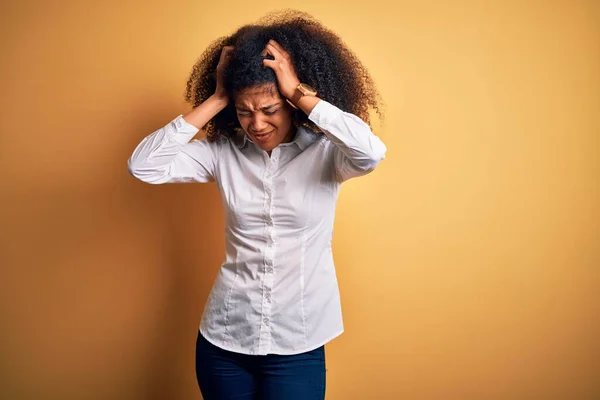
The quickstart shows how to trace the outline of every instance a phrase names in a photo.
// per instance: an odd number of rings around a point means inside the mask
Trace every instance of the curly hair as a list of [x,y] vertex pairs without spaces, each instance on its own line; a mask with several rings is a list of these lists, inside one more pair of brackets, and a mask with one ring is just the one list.
[[[277,84],[276,75],[272,69],[264,66],[262,60],[270,56],[262,57],[261,53],[270,39],[276,40],[290,55],[296,72],[300,81],[308,84],[318,90],[318,96],[341,109],[357,116],[371,126],[371,121],[369,113],[371,107],[383,121],[383,109],[381,97],[369,72],[339,36],[307,13],[295,10],[287,9],[269,13],[256,23],[243,26],[230,36],[220,37],[209,45],[196,62],[187,81],[184,100],[196,107],[213,94],[216,88],[216,71],[222,48],[230,45],[235,47],[224,74],[225,87],[230,98],[234,98],[236,94],[245,89],[271,83]],[[228,106],[207,123],[203,128],[209,141],[218,140],[224,134],[232,138],[240,128],[234,105],[230,101]],[[314,124],[302,110],[294,110],[293,121],[295,126],[304,126],[314,133],[320,132],[319,127]]]

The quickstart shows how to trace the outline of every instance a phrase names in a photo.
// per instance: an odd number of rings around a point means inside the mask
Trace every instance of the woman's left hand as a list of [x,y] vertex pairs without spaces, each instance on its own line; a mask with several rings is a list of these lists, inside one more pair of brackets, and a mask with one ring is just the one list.
[[270,40],[261,54],[263,56],[269,54],[273,56],[275,60],[265,59],[263,61],[263,65],[272,69],[275,73],[277,78],[278,86],[280,93],[290,100],[295,93],[296,87],[301,83],[295,71],[291,57],[288,52],[283,49],[276,41]]

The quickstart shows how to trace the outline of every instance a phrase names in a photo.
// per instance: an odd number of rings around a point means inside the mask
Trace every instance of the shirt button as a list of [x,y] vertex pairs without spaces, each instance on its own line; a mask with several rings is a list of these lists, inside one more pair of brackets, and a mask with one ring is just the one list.
[[268,325],[269,323],[269,319],[267,318],[263,318],[263,321],[265,325]]
[[267,272],[272,273],[273,272],[273,268],[272,267],[268,267],[267,270]]

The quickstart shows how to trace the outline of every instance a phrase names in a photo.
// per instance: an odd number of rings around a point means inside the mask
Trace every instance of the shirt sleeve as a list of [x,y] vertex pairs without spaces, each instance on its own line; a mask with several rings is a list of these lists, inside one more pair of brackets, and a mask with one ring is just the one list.
[[334,145],[333,154],[333,161],[338,179],[342,182],[354,177],[365,175],[374,170],[377,165],[384,159],[387,150],[385,145],[371,130],[368,124],[355,115],[342,110],[325,100],[320,100],[310,113],[309,119],[322,129],[327,137]]
[[131,175],[144,182],[152,184],[193,182],[205,183],[214,181],[220,146],[217,142],[210,143],[206,138],[191,140],[200,129],[184,120],[182,113],[166,125],[146,137],[138,144],[128,162],[128,169]]

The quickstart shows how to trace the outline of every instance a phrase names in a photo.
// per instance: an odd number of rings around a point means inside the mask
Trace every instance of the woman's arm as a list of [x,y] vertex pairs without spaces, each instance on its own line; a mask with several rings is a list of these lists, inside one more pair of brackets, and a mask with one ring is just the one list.
[[[343,111],[332,104],[322,100],[317,100],[313,97],[305,100],[310,110],[309,119],[315,123],[335,146],[334,151],[334,164],[338,178],[342,182],[351,178],[364,175],[374,170],[377,165],[384,159],[387,149],[385,145],[371,130],[368,124],[357,116]],[[301,103],[305,96],[299,102],[300,107],[304,109]]]
[[210,142],[205,138],[198,140],[190,141],[203,126],[228,105],[229,100],[223,84],[224,71],[230,58],[234,46],[223,46],[217,68],[217,83],[215,93],[187,114],[178,116],[162,128],[154,132],[142,140],[138,145],[128,161],[128,168],[130,173],[137,178],[147,183],[156,184],[180,182],[209,182],[214,180],[218,156],[219,144]]
[[[353,177],[364,175],[372,171],[385,156],[387,148],[379,138],[375,136],[368,125],[356,115],[343,111],[334,105],[314,96],[302,96],[298,101],[297,107],[302,109],[314,123],[322,129],[327,137],[334,145],[334,164],[338,179],[342,182]],[[263,64],[275,72],[280,93],[288,99],[292,99],[297,87],[300,83],[289,53],[274,40],[270,40],[260,55],[264,56],[268,54],[272,55],[274,59],[263,59]]]
[[128,170],[136,178],[147,183],[154,184],[188,182],[207,182],[214,181],[215,168],[218,157],[218,143],[209,143],[206,138],[191,141],[200,129],[211,119],[226,106],[227,100],[212,95],[204,102],[185,115],[180,115],[164,126],[143,139],[135,149],[128,162]]

